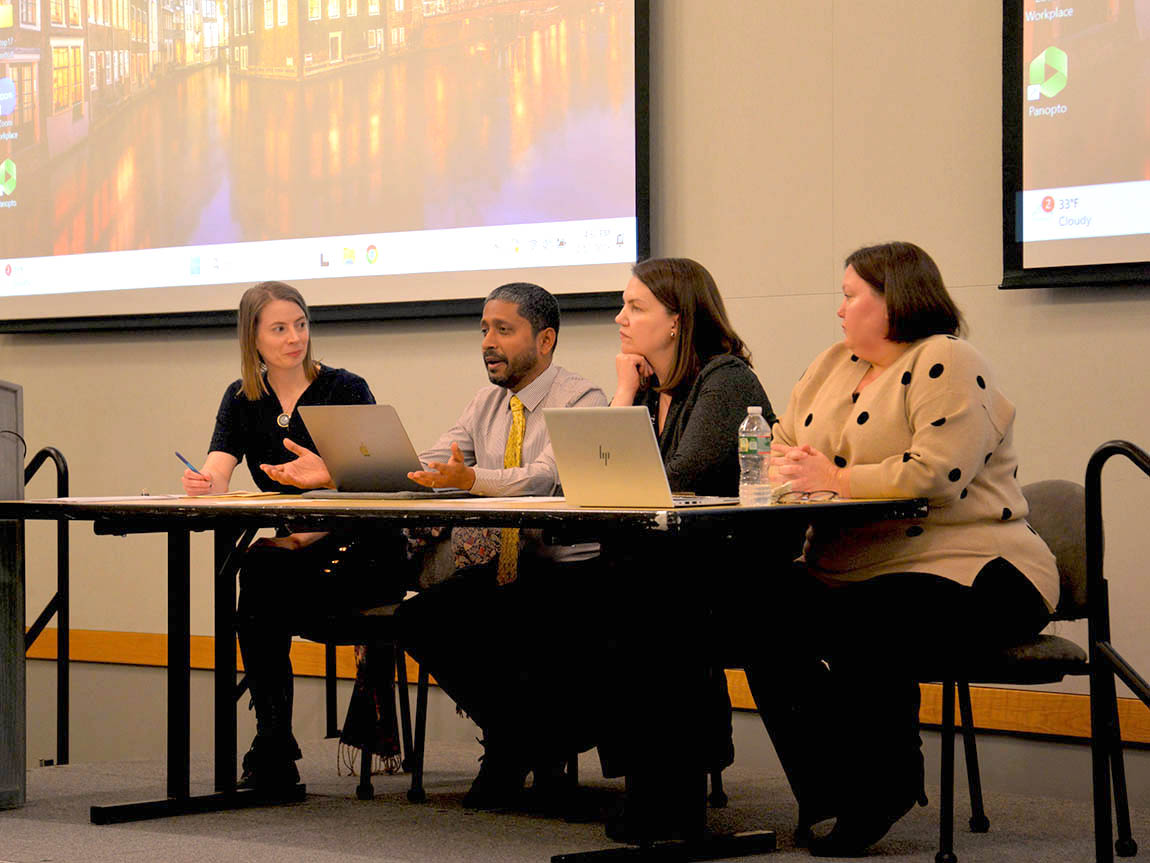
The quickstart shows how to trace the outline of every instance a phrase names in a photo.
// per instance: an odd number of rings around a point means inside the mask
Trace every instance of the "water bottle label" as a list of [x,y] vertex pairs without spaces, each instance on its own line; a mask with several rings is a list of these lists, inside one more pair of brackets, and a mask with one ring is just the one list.
[[756,436],[750,436],[740,435],[738,439],[738,452],[741,454],[760,453],[758,452],[769,453],[770,449],[770,438],[760,438]]

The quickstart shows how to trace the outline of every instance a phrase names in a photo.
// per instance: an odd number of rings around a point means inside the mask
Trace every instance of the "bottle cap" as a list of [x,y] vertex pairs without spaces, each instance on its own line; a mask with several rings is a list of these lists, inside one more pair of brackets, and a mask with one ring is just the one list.
[[748,415],[762,415],[762,410],[761,406],[748,406],[747,411]]

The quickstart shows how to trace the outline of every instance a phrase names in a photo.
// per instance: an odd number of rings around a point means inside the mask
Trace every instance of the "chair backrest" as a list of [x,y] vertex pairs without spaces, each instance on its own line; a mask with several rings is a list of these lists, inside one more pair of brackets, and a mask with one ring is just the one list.
[[1029,504],[1028,522],[1046,543],[1056,557],[1060,580],[1060,596],[1054,617],[1060,619],[1075,619],[1087,616],[1087,594],[1085,520],[1085,491],[1082,485],[1066,480],[1046,480],[1025,485],[1022,490]]

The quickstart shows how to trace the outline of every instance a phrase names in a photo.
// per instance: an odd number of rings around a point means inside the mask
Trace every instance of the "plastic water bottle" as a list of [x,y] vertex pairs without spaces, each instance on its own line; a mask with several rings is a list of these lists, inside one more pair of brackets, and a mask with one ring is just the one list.
[[746,505],[765,505],[769,503],[771,488],[768,479],[768,472],[771,444],[771,432],[767,421],[762,415],[762,408],[758,406],[748,406],[747,415],[738,430],[738,449],[740,468],[739,495],[740,503]]

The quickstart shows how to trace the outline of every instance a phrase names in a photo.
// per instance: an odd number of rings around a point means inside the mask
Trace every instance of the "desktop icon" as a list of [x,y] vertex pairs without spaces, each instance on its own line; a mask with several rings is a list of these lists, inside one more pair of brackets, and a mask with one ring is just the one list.
[[1027,88],[1027,100],[1033,101],[1043,97],[1049,98],[1058,94],[1066,86],[1068,79],[1068,55],[1060,49],[1050,46],[1033,59],[1029,67],[1029,84]]
[[14,23],[13,8],[13,4],[10,2],[0,5],[0,29],[13,27]]
[[15,83],[11,77],[0,77],[0,116],[8,116],[14,113],[16,106],[16,88]]
[[16,187],[17,177],[16,165],[10,157],[0,164],[0,196],[8,196],[12,195]]
[[200,275],[200,258],[197,256],[193,256],[190,261],[190,275]]
[[12,268],[11,264],[7,264],[4,271],[6,276],[11,276],[12,272]]
[[368,264],[374,264],[378,259],[378,251],[376,245],[368,245],[365,256]]
[[324,255],[321,251],[320,256],[320,267],[329,267],[329,262]]
[[355,264],[355,249],[346,246],[343,250],[343,264]]

